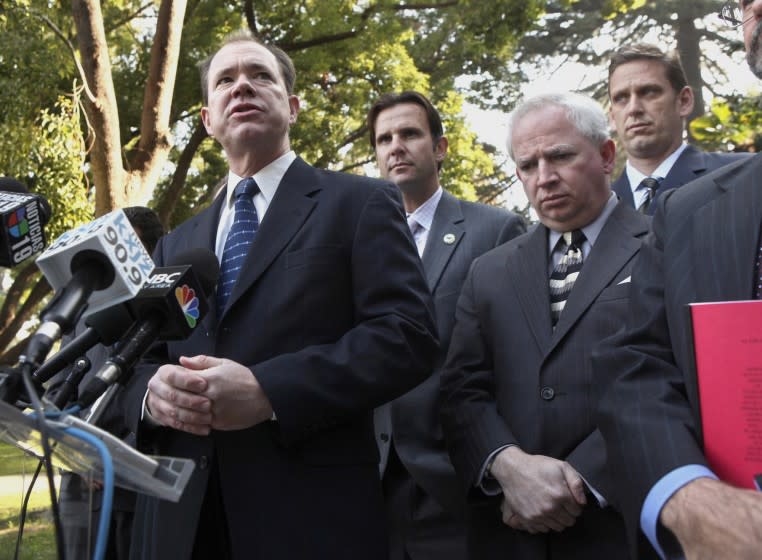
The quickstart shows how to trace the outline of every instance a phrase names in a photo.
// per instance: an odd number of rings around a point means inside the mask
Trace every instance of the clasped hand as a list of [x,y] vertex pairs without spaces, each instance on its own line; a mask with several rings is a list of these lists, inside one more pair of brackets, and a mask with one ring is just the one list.
[[526,531],[533,534],[562,530],[573,525],[586,503],[584,482],[576,470],[567,463],[547,456],[527,454],[517,447],[513,446],[505,449],[498,454],[492,464],[491,472],[501,486],[503,497],[501,508],[504,523],[514,529]]
[[165,365],[160,367],[148,383],[147,407],[152,417],[160,424],[197,435],[207,435],[212,430],[236,430],[251,427],[272,417],[272,407],[252,371],[248,368],[231,360],[202,355],[191,357],[181,357],[178,365]]

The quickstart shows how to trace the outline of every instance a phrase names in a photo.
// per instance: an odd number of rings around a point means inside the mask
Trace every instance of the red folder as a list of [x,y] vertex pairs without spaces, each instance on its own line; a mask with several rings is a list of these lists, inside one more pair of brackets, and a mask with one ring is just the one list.
[[756,489],[755,476],[762,473],[762,300],[690,304],[690,312],[692,325],[696,371],[698,382],[705,455],[714,472],[723,480],[740,487]]

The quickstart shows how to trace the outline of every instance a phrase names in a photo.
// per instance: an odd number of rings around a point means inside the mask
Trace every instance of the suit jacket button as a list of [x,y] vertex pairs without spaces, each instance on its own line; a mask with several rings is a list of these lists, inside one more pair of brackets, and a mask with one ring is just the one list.
[[198,465],[200,469],[205,470],[208,466],[208,460],[207,456],[203,455],[199,459]]
[[389,435],[385,433],[381,433],[380,436],[381,441],[386,442],[390,441],[389,440]]
[[547,401],[549,401],[553,399],[555,395],[554,389],[551,387],[547,386],[542,388],[540,392],[541,398]]

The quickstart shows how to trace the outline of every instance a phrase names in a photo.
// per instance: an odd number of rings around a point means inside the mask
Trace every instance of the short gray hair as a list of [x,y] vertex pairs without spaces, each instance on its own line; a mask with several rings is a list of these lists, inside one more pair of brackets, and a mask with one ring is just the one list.
[[608,118],[601,105],[589,97],[574,92],[562,92],[536,95],[520,102],[508,116],[508,132],[506,145],[509,156],[515,161],[512,143],[512,133],[518,122],[530,113],[553,106],[558,107],[564,110],[570,122],[583,137],[587,138],[596,148],[611,137]]

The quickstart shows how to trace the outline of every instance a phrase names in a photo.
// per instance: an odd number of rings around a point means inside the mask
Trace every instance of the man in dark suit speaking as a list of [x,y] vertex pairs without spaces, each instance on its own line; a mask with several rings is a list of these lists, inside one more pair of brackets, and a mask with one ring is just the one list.
[[372,409],[412,388],[429,374],[438,348],[431,300],[395,186],[381,181],[313,169],[290,150],[289,127],[296,122],[300,102],[293,92],[296,71],[284,51],[236,34],[201,66],[205,101],[201,115],[207,131],[223,145],[230,167],[226,188],[210,207],[162,239],[154,255],[158,266],[192,247],[207,247],[219,256],[221,269],[216,292],[210,299],[212,310],[188,340],[155,346],[128,388],[132,405],[127,419],[137,429],[139,446],[153,446],[160,454],[193,458],[197,468],[179,504],[143,498],[136,514],[132,557],[143,559],[372,559],[385,560],[387,542],[376,446],[373,435]]
[[381,455],[381,470],[390,534],[390,560],[465,560],[467,556],[465,532],[465,503],[446,450],[439,417],[439,368],[444,360],[454,320],[455,303],[473,258],[526,231],[522,220],[513,213],[493,207],[459,200],[441,188],[439,174],[448,146],[440,115],[426,97],[416,91],[382,95],[371,107],[368,117],[371,144],[375,149],[378,167],[383,177],[395,183],[401,191],[409,226],[414,236],[434,301],[441,348],[434,375],[405,395],[376,410],[376,435]]
[[677,53],[666,53],[651,44],[634,44],[624,46],[613,54],[608,71],[608,84],[610,103],[610,117],[622,147],[627,153],[625,172],[613,183],[612,188],[622,200],[648,214],[653,214],[654,202],[664,191],[679,187],[710,171],[742,158],[746,158],[749,154],[729,154],[704,152],[683,142],[683,135],[686,119],[694,108],[694,96]]
[[[608,448],[609,460],[620,481],[617,487],[632,543],[642,552],[651,548],[643,536],[666,558],[708,558],[757,559],[762,551],[762,493],[737,488],[718,480],[704,456],[698,391],[687,303],[757,299],[762,295],[760,275],[762,208],[762,156],[758,155],[699,178],[687,187],[666,194],[657,204],[652,229],[634,271],[626,332],[607,341],[593,358],[595,371],[620,374],[603,401],[599,423]],[[762,0],[727,2],[722,12],[734,27],[742,23],[748,61],[756,76],[762,79]]]
[[626,550],[624,522],[611,506],[611,479],[602,438],[594,423],[595,412],[608,378],[593,378],[588,355],[599,341],[622,328],[632,266],[648,228],[647,218],[623,203],[609,189],[615,154],[604,110],[591,99],[575,94],[551,94],[534,97],[520,104],[510,115],[508,148],[528,198],[541,223],[532,230],[474,260],[457,305],[455,325],[442,379],[444,429],[453,463],[472,502],[469,519],[469,545],[473,558],[539,560],[625,558]]

